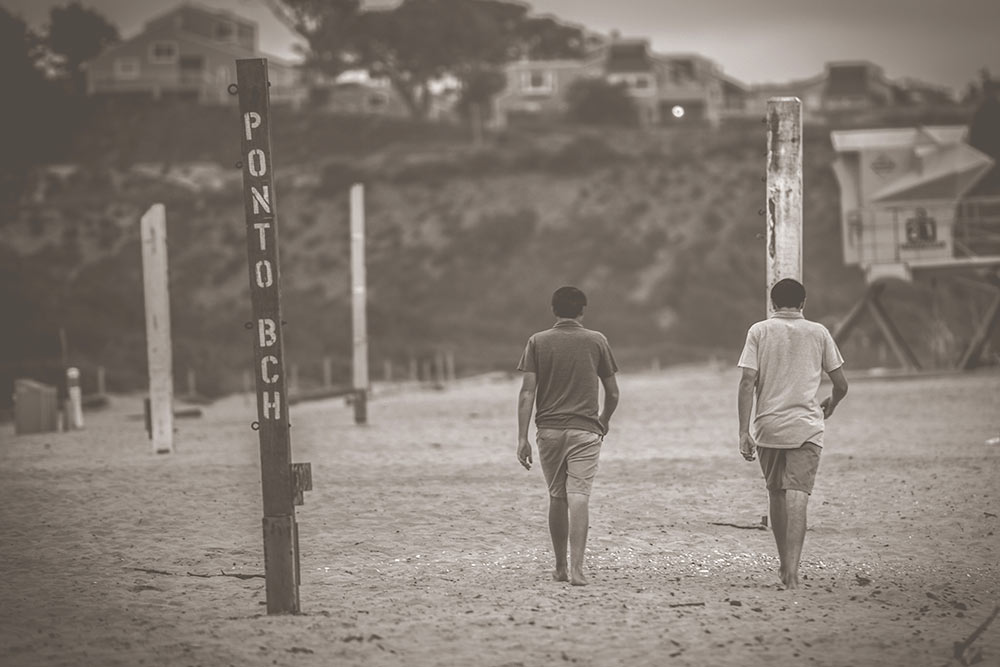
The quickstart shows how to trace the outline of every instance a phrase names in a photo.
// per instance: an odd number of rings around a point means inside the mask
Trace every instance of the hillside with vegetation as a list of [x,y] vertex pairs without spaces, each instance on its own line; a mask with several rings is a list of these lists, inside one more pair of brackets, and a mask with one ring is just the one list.
[[[475,148],[463,127],[275,110],[273,123],[287,361],[299,365],[303,385],[320,382],[322,357],[334,358],[339,380],[348,378],[350,348],[348,189],[353,182],[366,183],[370,348],[376,378],[388,359],[398,372],[442,349],[454,349],[460,374],[513,368],[527,335],[551,324],[548,295],[561,284],[577,284],[591,297],[586,323],[607,333],[625,369],[713,358],[734,364],[747,327],[764,311],[764,129],[760,123],[667,131],[554,126],[508,131]],[[174,356],[178,378],[190,367],[198,372],[199,390],[210,395],[236,390],[251,361],[251,342],[243,326],[250,312],[236,111],[231,109],[117,103],[90,106],[79,114],[79,126],[56,167],[37,168],[9,178],[0,224],[0,306],[5,314],[1,345],[4,381],[58,367],[60,327],[66,332],[69,360],[91,378],[97,364],[107,367],[111,389],[141,388],[145,377],[144,321],[138,219],[152,203],[163,202],[167,213]],[[809,294],[807,315],[833,325],[864,291],[861,272],[841,262],[839,202],[828,129],[807,127],[804,146],[805,280]],[[941,287],[897,285],[886,300],[914,347],[947,363],[960,352],[969,305],[940,292]],[[854,367],[887,362],[863,328],[844,349]]]

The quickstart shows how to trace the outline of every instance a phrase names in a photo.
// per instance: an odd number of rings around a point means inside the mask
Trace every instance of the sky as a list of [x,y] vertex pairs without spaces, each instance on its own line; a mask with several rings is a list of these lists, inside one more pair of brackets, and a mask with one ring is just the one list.
[[[786,81],[818,75],[828,61],[867,60],[880,65],[891,79],[911,78],[948,87],[960,94],[984,66],[1000,78],[1000,0],[683,0],[529,0],[535,14],[548,14],[604,34],[617,30],[623,37],[648,39],[656,51],[664,53],[697,53],[716,61],[727,75],[747,84]],[[294,59],[296,36],[274,19],[263,0],[195,0],[198,5],[227,9],[258,22],[263,52]],[[127,38],[138,32],[145,20],[169,10],[182,0],[82,0],[82,4],[105,14]],[[68,0],[0,0],[0,4],[40,28],[45,24],[50,6],[64,4]],[[392,4],[394,0],[366,0],[369,6]]]

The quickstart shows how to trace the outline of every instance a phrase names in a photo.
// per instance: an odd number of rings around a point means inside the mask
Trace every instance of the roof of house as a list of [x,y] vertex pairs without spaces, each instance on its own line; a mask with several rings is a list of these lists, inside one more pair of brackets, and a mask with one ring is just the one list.
[[173,14],[184,9],[193,9],[199,12],[219,18],[223,18],[237,23],[241,23],[257,27],[256,22],[239,15],[226,9],[210,7],[186,0],[165,11],[153,16],[144,23],[144,28],[153,22]]
[[919,199],[960,198],[992,167],[993,159],[966,143],[967,130],[966,126],[927,126],[906,128],[839,131],[831,132],[831,138],[835,150],[842,153],[869,150],[911,149],[915,157],[914,166],[871,195],[871,202],[882,202]]
[[903,175],[872,195],[872,201],[888,201],[906,199],[962,198],[995,163],[990,157],[965,143],[954,143],[946,146],[935,146],[933,150],[921,151],[918,155],[920,159],[918,168]]
[[836,152],[851,152],[874,149],[886,149],[916,147],[923,145],[948,145],[964,142],[968,129],[964,126],[925,126],[921,127],[881,129],[849,130],[831,132],[831,139]]
[[[238,57],[266,57],[269,63],[285,67],[294,67],[295,63],[282,58],[247,48],[237,43],[211,40],[201,35],[179,28],[171,28],[169,32],[179,39]],[[185,8],[191,8],[215,16],[239,21],[255,26],[255,23],[225,10],[214,10],[190,2],[186,2],[147,21],[140,32],[127,39],[110,46],[93,58],[90,62],[100,59],[114,52],[147,36],[150,24]]]
[[648,48],[648,43],[644,40],[618,41],[608,46],[605,68],[608,73],[647,72],[651,71],[653,67]]
[[832,96],[860,96],[865,95],[869,92],[870,74],[870,68],[864,64],[850,64],[830,67],[827,72],[827,78],[825,90],[826,94]]

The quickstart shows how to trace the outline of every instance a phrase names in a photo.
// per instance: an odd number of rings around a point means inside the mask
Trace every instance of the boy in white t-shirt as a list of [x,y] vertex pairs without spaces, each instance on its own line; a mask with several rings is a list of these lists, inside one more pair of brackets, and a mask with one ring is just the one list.
[[[799,586],[798,570],[805,533],[808,498],[812,491],[823,445],[824,422],[847,393],[848,384],[842,370],[843,359],[829,331],[821,324],[806,320],[802,313],[805,297],[805,288],[795,279],[782,279],[770,291],[775,311],[769,319],[754,324],[750,329],[738,364],[742,369],[738,400],[740,452],[746,460],[753,461],[755,452],[760,452],[760,463],[768,491],[771,522],[781,564],[780,577],[786,588],[793,589]],[[820,403],[816,399],[823,371],[827,373],[833,383],[832,395]],[[752,425],[751,410],[757,403]]]

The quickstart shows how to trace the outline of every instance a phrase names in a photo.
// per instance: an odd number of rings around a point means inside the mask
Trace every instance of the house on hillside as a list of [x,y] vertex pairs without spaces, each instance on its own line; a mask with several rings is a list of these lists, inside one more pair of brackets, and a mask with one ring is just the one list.
[[[336,78],[314,72],[308,78],[308,93],[309,103],[312,108],[336,114],[369,115],[398,118],[411,118],[411,111],[401,95],[386,78],[373,78],[363,71],[347,71]],[[445,120],[453,117],[457,90],[444,86],[431,86],[426,118],[430,120]]]
[[87,90],[89,95],[141,95],[158,99],[168,97],[194,100],[204,104],[232,104],[236,99],[227,92],[228,85],[236,82],[235,59],[268,57],[271,102],[276,104],[287,103],[297,105],[309,94],[300,81],[297,70],[291,63],[261,53],[258,47],[258,29],[256,23],[226,11],[185,3],[147,22],[139,34],[112,46],[86,64]]
[[717,123],[725,114],[727,107],[742,107],[744,90],[742,85],[722,75],[720,68],[710,60],[696,54],[658,54],[652,51],[647,40],[614,37],[582,60],[522,60],[511,64],[506,68],[507,88],[495,99],[494,122],[498,127],[522,117],[561,116],[567,111],[566,91],[573,82],[581,78],[602,78],[612,84],[623,84],[638,108],[640,124],[648,126],[695,122]]
[[954,106],[955,102],[946,89],[909,79],[893,81],[886,77],[881,67],[868,61],[827,62],[823,72],[811,78],[780,84],[764,84],[751,87],[747,100],[746,111],[747,115],[764,115],[768,97],[795,96],[802,100],[804,120],[820,120],[847,113],[853,114],[906,107]]

